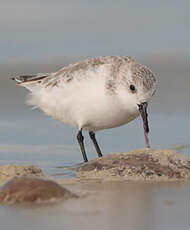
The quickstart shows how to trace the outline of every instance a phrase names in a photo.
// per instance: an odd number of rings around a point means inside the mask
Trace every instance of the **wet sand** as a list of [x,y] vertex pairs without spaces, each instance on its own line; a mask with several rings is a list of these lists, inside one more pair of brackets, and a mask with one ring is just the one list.
[[16,177],[30,177],[37,178],[50,179],[51,177],[44,173],[39,167],[32,165],[19,166],[17,165],[1,165],[0,168],[0,185],[1,185]]
[[105,181],[121,180],[140,181],[150,181],[154,182],[163,181],[190,181],[190,159],[180,154],[173,150],[168,149],[156,150],[150,149],[144,148],[146,149],[133,150],[129,152],[123,153],[110,154],[104,157],[97,159],[91,161],[80,166],[76,167],[77,175],[78,178],[91,179],[99,179]]
[[41,179],[33,177],[18,177],[11,180],[5,184],[2,188],[0,192],[0,204],[3,205],[31,205],[54,204],[60,202],[61,202],[70,198],[77,198],[77,196],[73,194],[62,186],[61,186],[57,183],[54,181],[45,179]]
[[[59,202],[54,205],[41,205],[35,206],[31,205],[23,206],[15,206],[11,208],[10,206],[0,206],[0,217],[1,225],[6,229],[24,230],[43,229],[49,230],[54,229],[58,230],[67,229],[89,229],[93,230],[97,229],[112,230],[118,229],[143,230],[147,230],[151,229],[158,230],[166,230],[170,229],[177,230],[179,229],[188,230],[190,223],[189,217],[190,207],[189,193],[190,189],[190,184],[182,180],[177,182],[157,182],[149,180],[137,181],[116,180],[108,181],[100,179],[91,179],[80,177],[67,179],[60,178],[55,180],[62,186],[79,197],[76,199],[68,199]],[[26,176],[27,167],[19,166],[13,166],[14,170],[10,170],[11,166],[6,167],[10,177],[11,172],[18,172],[21,177],[23,172]],[[39,168],[31,170],[30,165],[28,173],[31,177],[32,171],[34,174],[44,174]],[[187,158],[180,155],[182,161],[186,162]],[[169,152],[163,156],[170,156],[173,151]],[[139,150],[134,151],[135,160],[136,157]],[[121,156],[118,153],[117,157]],[[164,165],[167,162],[163,161]],[[46,174],[43,175],[47,178]]]
[[[84,192],[82,189],[84,185],[96,187],[99,187],[99,184],[109,184],[106,182],[110,181],[115,190],[119,184],[113,182],[119,181],[122,182],[129,181],[133,182],[137,181],[141,182],[138,186],[145,186],[142,182],[151,182],[155,184],[162,181],[167,182],[177,181],[181,182],[185,181],[190,182],[190,159],[172,150],[167,149],[163,150],[155,150],[146,148],[124,153],[110,154],[104,157],[93,160],[87,163],[84,163],[72,168],[77,171],[76,178],[68,179],[58,179],[57,182],[46,174],[39,168],[35,166],[20,166],[10,165],[0,166],[0,183],[8,181],[3,187],[0,192],[0,200],[1,204],[19,204],[32,203],[30,204],[51,203],[54,201],[60,200],[60,202],[69,198],[81,198]],[[78,196],[64,188],[66,186],[71,186],[71,191],[75,188],[78,188]]]

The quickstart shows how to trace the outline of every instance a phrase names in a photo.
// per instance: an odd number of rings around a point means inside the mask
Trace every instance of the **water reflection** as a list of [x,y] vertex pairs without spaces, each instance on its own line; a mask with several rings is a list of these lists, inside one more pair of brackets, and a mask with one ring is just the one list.
[[[52,206],[33,208],[20,208],[12,209],[5,207],[0,209],[1,222],[2,226],[6,226],[6,229],[25,230],[27,225],[28,230],[45,228],[46,230],[53,229],[89,229],[93,230],[97,229],[112,230],[118,229],[145,230],[153,229],[158,230],[160,229],[165,230],[171,229],[175,230],[182,229],[188,229],[190,223],[189,218],[189,210],[190,202],[188,198],[189,190],[189,186],[184,184],[177,184],[173,183],[165,184],[154,184],[115,182],[114,183],[86,184],[80,185],[79,193],[83,190],[83,194],[81,198],[73,200],[69,200],[64,203],[57,206]],[[71,185],[69,189],[76,190]]]

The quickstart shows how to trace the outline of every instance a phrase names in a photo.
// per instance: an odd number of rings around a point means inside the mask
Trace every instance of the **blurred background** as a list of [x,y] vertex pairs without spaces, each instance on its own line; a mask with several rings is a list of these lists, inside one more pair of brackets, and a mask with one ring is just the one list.
[[[0,159],[2,163],[9,162],[25,163],[31,161],[47,168],[47,165],[70,164],[80,162],[82,158],[76,139],[76,130],[66,125],[45,116],[41,111],[33,110],[24,104],[28,90],[17,86],[9,78],[13,76],[23,74],[31,74],[41,72],[53,72],[69,63],[89,57],[103,55],[126,55],[134,58],[150,67],[157,77],[159,82],[159,87],[149,107],[150,136],[152,148],[176,148],[189,155],[189,145],[190,104],[189,100],[190,94],[190,54],[189,50],[190,32],[190,2],[186,0],[161,1],[113,0],[90,1],[82,0],[27,1],[21,0],[14,1],[6,0],[0,0],[0,101],[1,105],[0,110]],[[111,130],[97,132],[97,138],[104,153],[123,151],[144,147],[143,129],[141,119],[138,119],[125,126]],[[87,151],[90,158],[95,158],[96,154],[88,138],[86,138]]]

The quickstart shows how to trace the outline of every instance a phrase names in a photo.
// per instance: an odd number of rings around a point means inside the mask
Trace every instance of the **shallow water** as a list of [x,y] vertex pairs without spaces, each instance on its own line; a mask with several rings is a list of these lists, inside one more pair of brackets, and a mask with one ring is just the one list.
[[133,183],[124,183],[114,182],[116,183],[92,184],[84,184],[79,187],[81,188],[71,188],[72,190],[76,190],[78,192],[83,191],[83,196],[78,199],[69,200],[62,204],[54,206],[16,208],[0,207],[1,226],[5,229],[13,229],[17,230],[24,229],[48,229],[46,230],[55,229],[57,230],[62,229],[102,229],[107,230],[114,229],[149,230],[153,229],[158,230],[166,230],[171,229],[175,230],[182,229],[189,229],[190,220],[189,219],[189,205],[190,207],[189,192],[190,186],[183,184],[177,184],[173,183],[167,184],[155,184]]
[[[189,217],[190,208],[189,193],[190,188],[189,184],[172,183],[154,184],[131,183],[85,184],[73,186],[65,186],[83,197],[67,201],[61,205],[38,208],[16,208],[0,207],[0,218],[2,229],[39,229],[43,228],[50,229],[98,229],[146,229],[156,229],[168,230],[189,229],[190,222]],[[1,114],[0,123],[0,164],[33,164],[37,165],[50,175],[56,178],[71,178],[75,175],[67,168],[82,161],[82,156],[76,138],[76,130],[66,125],[45,116],[37,110],[32,110],[23,104],[27,91],[14,85],[14,83],[7,81],[8,77],[14,73],[23,73],[23,66],[18,66],[6,68],[0,70],[2,77],[0,81]],[[178,148],[180,152],[190,157],[189,136],[190,112],[189,99],[189,78],[187,74],[190,66],[188,62],[183,63],[174,61],[166,65],[164,61],[150,59],[144,62],[151,63],[152,68],[159,73],[160,88],[149,106],[150,140],[152,148]],[[115,129],[101,131],[96,134],[103,153],[107,154],[111,152],[122,152],[145,147],[142,122],[139,118],[129,124]],[[97,157],[97,156],[88,136],[84,132],[89,160]],[[33,72],[33,68],[25,66],[26,72]],[[36,73],[41,71],[39,65]],[[173,82],[170,88],[169,82]]]

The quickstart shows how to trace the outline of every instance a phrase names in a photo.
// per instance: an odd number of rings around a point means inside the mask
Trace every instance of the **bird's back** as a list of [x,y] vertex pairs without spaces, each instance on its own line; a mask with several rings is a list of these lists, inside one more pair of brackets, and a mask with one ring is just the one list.
[[17,83],[27,88],[32,91],[35,87],[30,87],[30,85],[35,86],[46,87],[44,88],[53,87],[62,87],[68,83],[70,83],[74,80],[78,80],[79,81],[93,76],[95,75],[91,73],[97,72],[99,68],[100,68],[105,65],[109,65],[110,67],[110,75],[106,75],[108,79],[110,76],[112,79],[117,77],[117,74],[119,69],[122,64],[126,64],[128,63],[135,62],[133,58],[128,57],[114,56],[99,56],[101,57],[90,58],[85,60],[70,64],[69,65],[64,67],[56,72],[52,73],[41,73],[34,75],[24,75],[14,78],[13,79],[17,81]]

